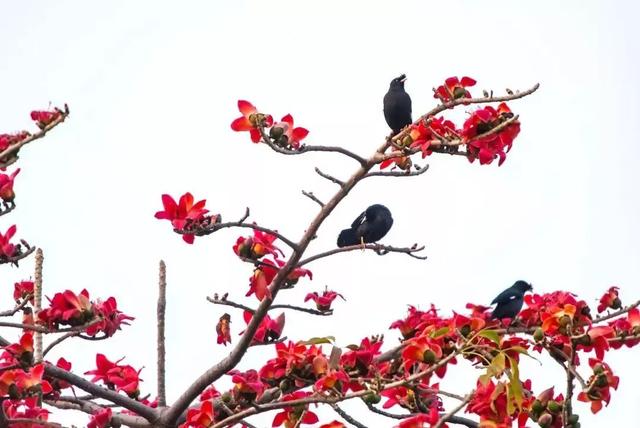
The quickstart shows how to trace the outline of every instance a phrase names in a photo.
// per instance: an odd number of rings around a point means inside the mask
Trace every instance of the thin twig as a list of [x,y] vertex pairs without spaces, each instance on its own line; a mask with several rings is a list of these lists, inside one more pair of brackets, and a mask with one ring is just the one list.
[[165,342],[165,322],[166,300],[166,266],[162,259],[159,263],[159,291],[157,305],[157,380],[158,402],[158,407],[166,407],[165,361],[166,359]]
[[238,222],[234,222],[216,223],[202,227],[196,226],[195,228],[186,230],[180,229],[174,229],[174,232],[181,234],[193,234],[197,236],[204,236],[209,235],[221,229],[237,227],[242,228],[248,228],[261,231],[275,236],[294,250],[298,248],[297,244],[276,231],[275,230],[249,223],[244,223],[244,217],[243,220]]
[[414,171],[378,171],[370,172],[366,174],[365,178],[377,176],[388,177],[407,177],[418,176],[424,174],[428,170],[429,166],[428,164],[423,167]]
[[344,186],[344,182],[328,174],[323,172],[317,167],[315,167],[315,172],[322,177],[342,187]]
[[297,266],[302,266],[316,260],[340,253],[366,249],[374,251],[377,255],[385,255],[389,253],[403,253],[417,259],[423,260],[427,259],[427,256],[421,256],[414,254],[421,251],[426,247],[415,245],[411,247],[398,247],[379,244],[368,244],[362,245],[358,244],[339,248],[335,248],[309,257],[299,262]]
[[336,404],[331,405],[331,406],[334,410],[337,413],[346,421],[352,425],[358,428],[368,428],[367,426],[361,423],[355,419]]
[[[56,346],[65,340],[72,337],[80,335],[79,334],[79,332],[69,332],[59,337],[53,341],[44,349],[43,354],[42,353],[43,358]],[[39,334],[43,334],[41,333],[36,333]]]
[[[324,311],[292,305],[286,304],[278,304],[270,306],[269,311],[277,309],[289,309],[302,312],[308,313],[314,315],[327,316],[332,315],[333,311],[332,310]],[[224,298],[220,298],[216,295],[213,297],[205,297],[208,301],[214,304],[233,307],[246,311],[253,313],[257,310],[247,306]]]
[[12,316],[20,310],[24,308],[29,302],[30,296],[26,296],[23,301],[18,304],[12,309],[1,312],[0,313],[0,317],[7,317]]
[[461,402],[449,412],[440,417],[436,424],[435,423],[434,428],[440,428],[448,421],[470,401],[473,396],[473,391],[472,393],[467,394]]
[[[92,415],[104,409],[104,407],[89,401],[67,398],[61,398],[56,400],[45,400],[46,404],[53,407],[64,410],[77,410]],[[119,424],[134,428],[149,428],[150,426],[149,421],[143,417],[118,413],[114,412],[111,418],[112,425]]]
[[304,190],[302,190],[302,194],[307,197],[309,198],[318,204],[322,207],[324,207],[325,204],[319,199],[315,196],[313,192],[308,192]]

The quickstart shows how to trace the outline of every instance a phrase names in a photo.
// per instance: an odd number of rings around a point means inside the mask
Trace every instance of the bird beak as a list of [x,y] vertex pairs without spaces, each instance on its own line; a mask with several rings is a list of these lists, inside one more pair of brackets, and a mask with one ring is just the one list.
[[405,75],[400,81],[403,83],[407,80],[407,78]]

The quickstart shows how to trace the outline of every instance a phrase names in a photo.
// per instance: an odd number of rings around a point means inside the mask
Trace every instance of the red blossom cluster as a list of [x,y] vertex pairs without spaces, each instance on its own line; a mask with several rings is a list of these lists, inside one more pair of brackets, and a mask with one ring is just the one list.
[[324,312],[332,310],[331,306],[334,300],[339,297],[343,300],[345,300],[341,294],[334,291],[329,290],[325,290],[320,294],[316,293],[318,292],[308,293],[304,300],[306,302],[310,300],[314,301],[318,310]]
[[464,76],[460,79],[457,77],[451,77],[446,79],[444,85],[439,86],[434,92],[434,98],[440,99],[442,102],[446,102],[460,98],[470,98],[471,96],[469,92],[466,88],[474,86],[477,82],[472,78]]
[[14,172],[9,175],[0,173],[0,199],[5,203],[12,203],[15,197],[15,193],[13,188],[14,184],[14,180],[17,175],[20,171],[20,168],[17,168]]
[[[220,222],[221,219],[219,215],[207,216],[209,210],[205,208],[206,200],[201,200],[194,204],[194,198],[192,194],[188,192],[180,196],[178,204],[169,194],[163,194],[161,199],[165,210],[156,212],[155,218],[163,220],[169,220],[175,230],[186,230]],[[183,240],[189,244],[193,244],[196,235],[190,233],[182,234]]]
[[19,244],[15,244],[10,241],[14,236],[17,230],[17,226],[12,224],[3,235],[0,231],[0,263],[5,263],[11,261],[17,257],[21,254],[21,248]]
[[14,290],[13,297],[16,302],[28,298],[31,304],[34,305],[34,282],[29,280],[24,280],[14,284]]
[[128,321],[135,319],[118,310],[115,298],[111,297],[104,301],[98,300],[94,302],[91,301],[87,290],[83,290],[78,294],[68,290],[61,293],[56,293],[53,298],[49,299],[50,305],[37,313],[37,319],[39,323],[51,329],[56,329],[61,325],[67,325],[72,327],[87,326],[85,331],[88,336],[96,336],[100,331],[108,337],[112,336],[116,331],[121,329],[121,325],[129,325]]
[[104,355],[100,353],[96,355],[96,369],[86,372],[87,375],[93,375],[92,382],[96,382],[101,381],[108,387],[117,391],[122,391],[132,398],[137,398],[139,394],[139,384],[141,380],[139,376],[142,369],[136,370],[131,365],[118,365],[123,359],[113,362],[107,359]]
[[43,129],[53,122],[61,117],[62,111],[58,109],[55,109],[50,111],[32,111],[30,115],[32,120],[34,120],[39,128]]
[[[274,124],[273,119],[271,115],[258,112],[255,106],[249,102],[244,100],[238,100],[238,108],[242,116],[232,121],[231,125],[231,129],[237,132],[242,132],[249,131],[252,142],[258,143],[262,140],[282,148],[294,151],[301,149],[301,141],[310,133],[307,129],[300,127],[295,127],[292,115],[288,114],[282,117],[281,121]],[[264,131],[270,128],[268,135]]]

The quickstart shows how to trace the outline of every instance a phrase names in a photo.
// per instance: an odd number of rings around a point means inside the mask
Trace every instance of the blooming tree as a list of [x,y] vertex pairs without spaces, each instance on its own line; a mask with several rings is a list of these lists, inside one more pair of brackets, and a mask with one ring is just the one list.
[[[323,151],[353,159],[357,169],[345,180],[316,169],[317,174],[338,186],[334,195],[325,201],[307,190],[302,192],[320,208],[300,238],[290,239],[273,228],[249,222],[250,209],[236,221],[225,221],[189,192],[177,198],[162,194],[162,208],[154,217],[168,222],[187,244],[225,228],[244,230],[231,249],[248,270],[249,282],[244,300],[231,300],[228,294],[209,296],[210,303],[231,308],[220,317],[212,343],[231,348],[230,354],[206,370],[172,403],[166,403],[164,326],[166,281],[164,262],[159,267],[157,386],[142,385],[140,369],[100,353],[95,356],[95,368],[83,374],[74,373],[72,360],[48,361],[47,354],[62,341],[108,339],[134,320],[119,309],[115,297],[93,298],[88,291],[54,290],[42,301],[42,254],[23,240],[15,244],[16,225],[0,230],[0,264],[16,265],[35,251],[35,278],[14,284],[14,306],[0,314],[11,321],[1,321],[0,388],[0,426],[21,427],[57,426],[50,409],[73,409],[88,413],[88,427],[252,427],[252,416],[270,412],[273,427],[295,428],[306,425],[334,428],[365,425],[339,407],[344,400],[360,400],[369,411],[388,417],[390,427],[443,427],[457,425],[472,427],[580,427],[578,411],[599,412],[611,399],[620,379],[605,360],[609,352],[640,343],[640,300],[623,306],[617,286],[607,289],[594,311],[578,296],[562,290],[525,296],[525,307],[514,320],[493,320],[488,307],[468,303],[464,313],[441,312],[424,302],[426,309],[410,306],[407,314],[390,321],[390,329],[399,332],[399,343],[386,343],[380,335],[365,337],[359,343],[343,349],[334,345],[333,337],[285,339],[286,311],[298,311],[327,317],[343,296],[336,290],[310,290],[302,302],[281,303],[288,289],[301,286],[313,276],[310,265],[318,266],[323,258],[361,249],[383,256],[393,252],[423,261],[422,246],[396,246],[370,243],[330,249],[310,256],[306,250],[324,221],[357,184],[372,177],[416,177],[428,169],[415,163],[434,154],[462,156],[481,165],[503,164],[520,131],[519,116],[506,104],[534,93],[539,86],[498,96],[486,90],[480,98],[471,96],[474,79],[451,77],[433,91],[438,104],[396,135],[387,136],[370,156],[362,156],[342,147],[305,144],[309,131],[296,125],[290,113],[277,122],[247,101],[238,101],[240,116],[230,124],[233,131],[249,133],[250,140],[287,156]],[[66,108],[31,112],[39,131],[0,135],[0,216],[8,215],[15,206],[14,182],[21,169],[5,170],[17,160],[20,148],[44,136],[70,115]],[[546,353],[566,372],[565,381],[556,384],[547,379],[535,379],[520,369],[520,360]],[[477,375],[464,392],[441,390],[439,380],[463,365],[474,367]],[[250,346],[267,346],[269,356],[260,367],[243,371],[235,369]],[[310,404],[328,405],[337,413],[335,420],[320,420]],[[464,122],[456,125],[446,114],[460,106],[468,106],[470,113]],[[231,320],[240,316],[246,326],[242,332],[231,332]],[[217,389],[216,381],[228,375],[234,386],[229,390]],[[443,396],[458,402],[445,406]],[[53,337],[44,348],[42,336]]]

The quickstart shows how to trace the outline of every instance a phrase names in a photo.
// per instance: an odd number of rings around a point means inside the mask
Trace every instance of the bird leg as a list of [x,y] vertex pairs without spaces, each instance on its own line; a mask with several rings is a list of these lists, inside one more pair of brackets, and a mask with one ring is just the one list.
[[360,241],[361,247],[361,251],[364,252],[366,248],[366,245],[364,241],[364,237],[362,236],[361,235]]

